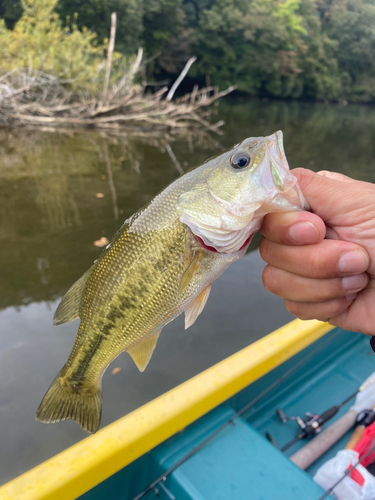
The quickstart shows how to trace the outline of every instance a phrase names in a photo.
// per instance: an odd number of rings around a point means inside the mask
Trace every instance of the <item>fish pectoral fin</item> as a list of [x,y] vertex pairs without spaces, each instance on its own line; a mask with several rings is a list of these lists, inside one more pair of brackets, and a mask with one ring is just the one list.
[[53,322],[54,326],[68,322],[72,321],[79,318],[79,313],[80,307],[86,284],[88,278],[93,266],[89,270],[84,273],[71,287],[62,299],[54,315]]
[[138,368],[142,373],[147,366],[151,358],[156,346],[159,337],[162,329],[158,330],[151,336],[141,343],[131,348],[127,349],[127,351],[130,355]]
[[185,329],[187,329],[192,325],[203,310],[205,306],[211,290],[211,285],[209,285],[196,297],[194,301],[185,312]]
[[199,254],[197,251],[194,255],[192,260],[186,269],[183,275],[182,276],[179,288],[179,295],[181,295],[185,289],[186,289],[189,284],[195,273],[199,268],[199,264],[198,262],[199,258]]

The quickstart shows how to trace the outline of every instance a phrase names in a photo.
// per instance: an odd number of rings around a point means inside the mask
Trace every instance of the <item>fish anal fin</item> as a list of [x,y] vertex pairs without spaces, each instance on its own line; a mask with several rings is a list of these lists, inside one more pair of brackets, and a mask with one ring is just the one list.
[[144,341],[126,350],[129,353],[139,370],[139,371],[143,372],[147,366],[151,358],[156,346],[159,337],[161,332],[161,329],[156,331],[153,335],[149,337]]
[[87,271],[75,282],[64,296],[61,301],[54,315],[53,322],[54,326],[69,322],[79,318],[80,316],[80,307],[86,284],[89,275],[92,269],[92,267]]
[[182,294],[189,284],[194,275],[199,268],[199,264],[198,262],[199,256],[199,252],[195,253],[192,260],[186,269],[183,275],[182,276],[179,288],[179,294]]
[[211,285],[209,285],[196,297],[194,301],[185,312],[185,329],[189,328],[192,325],[203,310],[205,306],[211,290]]

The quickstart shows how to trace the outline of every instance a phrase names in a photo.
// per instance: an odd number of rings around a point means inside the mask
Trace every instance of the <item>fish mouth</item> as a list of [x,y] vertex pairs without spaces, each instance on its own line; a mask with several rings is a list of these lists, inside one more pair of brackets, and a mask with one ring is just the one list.
[[[193,236],[205,250],[215,253],[221,253],[214,247],[206,244],[203,239],[195,234],[191,231],[191,233]],[[254,231],[253,233],[251,233],[243,244],[237,251],[241,251],[242,250],[249,245],[255,233]]]

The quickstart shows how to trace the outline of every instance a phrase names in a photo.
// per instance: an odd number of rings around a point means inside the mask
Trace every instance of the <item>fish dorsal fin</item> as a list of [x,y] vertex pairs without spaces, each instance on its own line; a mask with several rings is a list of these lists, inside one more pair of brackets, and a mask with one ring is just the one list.
[[199,254],[197,251],[194,255],[192,260],[182,276],[179,288],[179,294],[182,294],[189,284],[194,275],[198,269],[199,267],[198,258],[199,260]]
[[141,343],[131,348],[127,349],[127,351],[130,355],[138,368],[142,373],[147,366],[151,358],[157,343],[159,337],[161,332],[161,329],[155,332],[154,334]]
[[84,273],[72,286],[64,296],[61,301],[54,315],[53,324],[58,325],[72,321],[79,318],[79,312],[82,299],[85,288],[86,283],[93,266],[89,270]]
[[185,329],[189,328],[195,321],[199,315],[203,310],[205,306],[211,290],[211,285],[209,285],[196,297],[194,301],[190,306],[185,312]]

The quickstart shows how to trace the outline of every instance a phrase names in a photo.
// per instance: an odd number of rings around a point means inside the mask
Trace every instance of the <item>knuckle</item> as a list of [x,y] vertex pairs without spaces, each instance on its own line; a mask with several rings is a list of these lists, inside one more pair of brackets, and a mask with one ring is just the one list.
[[343,299],[331,300],[333,301],[327,302],[327,308],[326,315],[327,319],[329,318],[333,318],[344,311],[349,306],[349,302],[344,297]]
[[263,237],[262,237],[259,248],[259,250],[261,257],[265,262],[269,263],[271,251],[270,253],[270,246],[272,246],[272,244],[267,238]]
[[285,299],[284,302],[285,306],[288,311],[301,319],[303,319],[300,314],[301,312],[301,304],[297,302]]
[[311,254],[310,262],[308,264],[309,272],[310,276],[315,279],[317,279],[321,278],[322,274],[322,261],[321,256],[318,251]]
[[328,280],[318,280],[316,283],[315,292],[316,302],[325,302],[332,301],[336,299],[339,299],[344,296],[346,292],[343,287],[341,279],[332,279]]
[[264,269],[262,275],[262,280],[264,285],[266,289],[272,293],[276,293],[277,289],[277,280],[276,276],[277,272],[275,268],[269,265],[267,265]]

